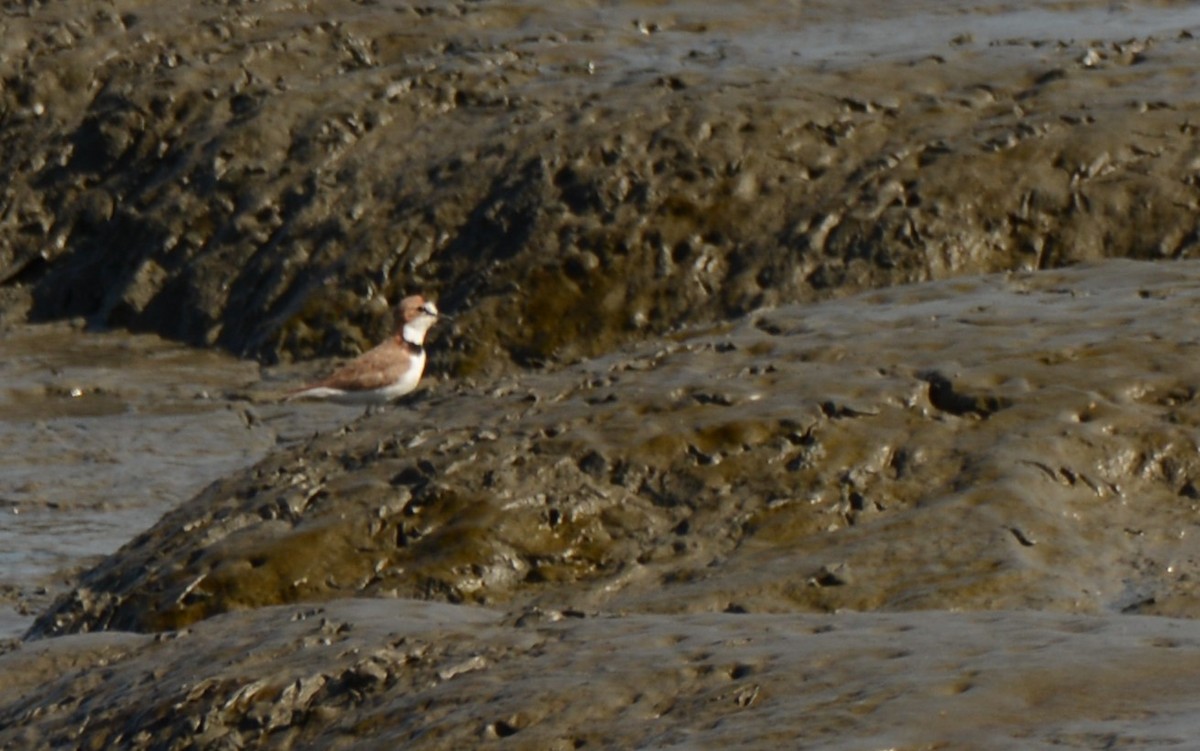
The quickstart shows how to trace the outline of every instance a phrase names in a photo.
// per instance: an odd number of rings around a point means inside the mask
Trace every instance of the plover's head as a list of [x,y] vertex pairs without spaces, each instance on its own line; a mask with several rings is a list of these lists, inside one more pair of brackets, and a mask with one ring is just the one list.
[[422,344],[426,333],[437,319],[439,315],[436,305],[431,301],[427,301],[422,295],[413,295],[405,298],[400,303],[398,314],[404,338],[414,344]]

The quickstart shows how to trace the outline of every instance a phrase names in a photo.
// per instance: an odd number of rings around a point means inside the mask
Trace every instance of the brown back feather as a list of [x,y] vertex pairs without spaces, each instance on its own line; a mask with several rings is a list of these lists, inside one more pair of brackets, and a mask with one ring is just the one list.
[[408,370],[410,359],[406,355],[410,354],[408,346],[398,337],[393,337],[359,356],[323,379],[304,387],[304,389],[323,387],[347,390],[356,390],[380,388],[394,382]]

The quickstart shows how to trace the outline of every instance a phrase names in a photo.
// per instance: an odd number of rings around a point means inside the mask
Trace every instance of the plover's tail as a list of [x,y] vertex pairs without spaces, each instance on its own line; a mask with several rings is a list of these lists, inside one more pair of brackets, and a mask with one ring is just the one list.
[[312,383],[301,387],[291,389],[285,392],[279,399],[278,401],[287,402],[305,398],[306,392],[309,392],[313,387]]

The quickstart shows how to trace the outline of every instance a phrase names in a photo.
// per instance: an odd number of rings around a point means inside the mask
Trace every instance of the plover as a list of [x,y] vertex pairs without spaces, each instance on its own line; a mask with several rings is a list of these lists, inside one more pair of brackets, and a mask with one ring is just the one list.
[[397,331],[392,337],[361,355],[323,379],[287,393],[284,399],[322,399],[346,404],[381,405],[414,391],[421,377],[427,359],[423,345],[427,330],[438,320],[439,313],[434,303],[418,294],[402,299],[397,312]]

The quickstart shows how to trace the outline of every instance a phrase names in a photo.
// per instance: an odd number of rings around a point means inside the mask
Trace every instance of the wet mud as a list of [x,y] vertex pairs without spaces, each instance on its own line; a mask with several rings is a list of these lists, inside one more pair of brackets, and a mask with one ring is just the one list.
[[[97,9],[66,1],[0,5],[0,328],[0,530],[2,633],[27,632],[0,650],[0,746],[7,748],[576,747],[1073,748],[1183,744],[1193,738],[1200,496],[1200,299],[1195,76],[1200,14],[1189,4],[808,3],[719,6],[705,2],[537,3],[214,3],[173,6],[128,0]],[[391,302],[420,289],[456,318],[432,330],[429,369],[419,391],[385,411],[277,402],[280,393],[383,337]]]
[[0,618],[0,639],[20,636],[38,612],[75,579],[81,568],[94,565],[213,480],[264,457],[287,432],[286,426],[257,423],[236,397],[240,388],[260,381],[257,365],[144,335],[84,333],[75,323],[6,326],[0,332],[0,528],[0,599],[6,606]]
[[1085,617],[1031,612],[983,613],[920,612],[827,616],[708,613],[678,616],[491,610],[415,600],[341,600],[318,607],[284,606],[222,616],[162,638],[106,632],[31,643],[0,658],[0,671],[21,677],[16,687],[39,698],[0,706],[0,743],[8,747],[141,747],[149,737],[161,748],[280,748],[453,749],[501,746],[524,749],[629,748],[863,748],[1084,749],[1122,747],[1185,747],[1198,732],[1196,671],[1200,664],[1200,622],[1165,618]]
[[1196,45],[1200,14],[1188,3],[1033,5],[894,3],[742,4],[737,11],[705,2],[544,5],[530,2],[398,4],[326,0],[301,13],[288,2],[194,4],[179,8],[128,0],[89,14],[55,1],[3,13],[2,165],[10,180],[0,193],[0,284],[27,291],[34,317],[86,316],[93,324],[145,330],[270,361],[359,351],[381,338],[389,317],[382,301],[416,290],[432,292],[461,317],[433,364],[461,376],[578,360],[686,323],[723,320],[761,306],[830,297],[861,289],[989,271],[1047,268],[1100,257],[1185,258],[1196,250]]
[[[347,420],[345,410],[312,404],[304,412],[276,411],[260,420],[254,403],[265,382],[259,365],[220,353],[192,348],[151,335],[85,331],[80,320],[49,324],[0,324],[0,527],[0,641],[15,638],[29,628],[35,616],[91,567],[211,482],[261,459],[278,447],[297,444],[318,432],[336,429]],[[303,379],[311,368],[275,369],[267,377],[290,384]]]
[[35,635],[110,628],[149,631],[178,628],[227,610],[362,594],[441,599],[487,605],[540,605],[647,612],[1028,609],[1197,615],[1198,427],[1200,264],[1111,263],[1072,270],[962,279],[879,291],[827,303],[769,308],[717,327],[696,329],[561,370],[474,386],[435,385],[409,405],[351,420],[217,482],[83,577],[80,587],[37,621]]
[[[14,686],[0,705],[0,732],[14,744],[137,741],[291,747],[310,743],[451,748],[503,740],[524,747],[690,744],[760,748],[785,740],[849,749],[869,740],[888,747],[1095,748],[1114,741],[1174,743],[1194,732],[1187,691],[1196,658],[1197,403],[1200,264],[1113,261],[1069,270],[976,277],[876,291],[830,302],[765,309],[716,327],[701,327],[556,371],[463,386],[433,382],[408,404],[375,415],[343,410],[347,421],[216,482],[95,568],[38,620],[27,641],[1,659],[15,671],[44,670],[57,678]],[[252,390],[252,409],[266,422],[279,406]],[[103,663],[108,680],[140,688],[116,695],[91,667]]]

